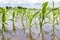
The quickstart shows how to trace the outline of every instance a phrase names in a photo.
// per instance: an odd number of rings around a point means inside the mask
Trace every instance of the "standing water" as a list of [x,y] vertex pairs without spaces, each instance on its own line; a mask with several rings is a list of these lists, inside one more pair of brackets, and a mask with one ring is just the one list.
[[0,40],[60,40],[60,7],[56,7],[54,1],[52,1],[52,6],[49,6],[49,2],[43,2],[42,6],[40,6],[41,8],[36,9],[38,8],[27,8],[19,6],[17,7],[7,7],[9,6],[4,7],[0,7]]

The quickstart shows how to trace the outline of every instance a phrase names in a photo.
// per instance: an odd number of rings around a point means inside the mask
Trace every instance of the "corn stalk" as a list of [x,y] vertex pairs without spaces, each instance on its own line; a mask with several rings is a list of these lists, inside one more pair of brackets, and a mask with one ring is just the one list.
[[2,29],[5,33],[7,30],[5,26],[7,17],[6,12],[7,14],[7,10],[4,8],[0,8],[2,15]]
[[32,15],[29,9],[28,10],[27,17],[29,21],[29,39],[32,40],[33,40],[31,33],[32,31],[31,32],[32,23],[31,25],[33,18],[41,11],[38,11]]
[[25,33],[25,29],[24,22],[23,23],[26,12],[26,9],[24,8],[21,19],[21,21],[23,28],[24,33]]
[[42,40],[44,40],[44,36],[42,26],[43,28],[43,22],[45,18],[46,8],[48,4],[48,2],[44,2],[42,6],[43,6],[42,9],[42,13],[41,11],[39,19],[40,23],[40,30],[42,38]]

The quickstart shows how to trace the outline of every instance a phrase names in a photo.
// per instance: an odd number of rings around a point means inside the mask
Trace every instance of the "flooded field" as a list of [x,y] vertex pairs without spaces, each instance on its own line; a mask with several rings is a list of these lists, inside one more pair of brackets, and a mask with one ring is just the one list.
[[54,1],[52,1],[52,7],[50,7],[48,2],[44,2],[42,5],[42,8],[38,9],[32,8],[26,8],[18,6],[19,7],[7,7],[9,6],[4,7],[0,7],[0,40],[60,40],[60,8],[59,7],[55,7],[54,4],[55,6]]
[[[0,40],[30,40],[29,37],[29,30],[27,29],[25,30],[25,34],[24,32],[21,28],[20,30],[18,29],[14,31],[11,31],[0,33]],[[47,39],[51,40],[52,39],[51,35],[52,37],[52,31],[51,33],[52,28],[51,25],[47,25],[49,24],[45,25],[43,28],[44,34],[44,40],[49,40]],[[38,27],[36,30],[36,27],[32,27],[32,32],[33,32],[35,33],[31,33],[33,40],[42,40],[41,35],[41,33],[39,37],[39,33],[40,29]],[[60,25],[58,26],[57,27],[54,31],[55,35],[55,40],[60,40]]]

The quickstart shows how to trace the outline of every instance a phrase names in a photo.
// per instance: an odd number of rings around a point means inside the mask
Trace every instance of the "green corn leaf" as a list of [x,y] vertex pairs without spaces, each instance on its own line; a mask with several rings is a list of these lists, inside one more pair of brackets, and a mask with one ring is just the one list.
[[51,10],[59,10],[59,8],[54,8]]
[[3,22],[1,22],[1,24],[6,24]]
[[30,11],[31,10],[28,10],[27,15],[28,18],[30,18],[30,14],[31,16]]
[[33,19],[40,11],[37,11],[36,13],[31,16],[30,17],[30,23],[31,23]]
[[60,15],[60,10],[58,10],[58,15]]
[[42,12],[43,14],[46,13],[46,8],[48,4],[48,2],[44,2],[46,3],[43,3],[42,8]]
[[46,12],[47,9],[46,8],[48,4],[48,2],[47,2],[43,3],[42,7],[43,5],[42,10],[42,22],[44,20],[44,16]]
[[24,9],[23,12],[23,17],[26,13],[26,9]]
[[7,16],[7,15],[5,15],[4,19],[6,22]]
[[32,18],[31,14],[29,18],[30,23],[31,25]]
[[2,14],[2,22],[6,23],[5,22],[7,18],[6,11],[6,10],[7,9],[1,8]]
[[13,20],[15,16],[15,12],[14,10],[12,17]]
[[46,16],[51,13],[51,12],[55,10],[59,10],[59,8],[53,8],[47,12],[45,16]]
[[33,16],[33,19],[40,11],[40,10],[36,12]]

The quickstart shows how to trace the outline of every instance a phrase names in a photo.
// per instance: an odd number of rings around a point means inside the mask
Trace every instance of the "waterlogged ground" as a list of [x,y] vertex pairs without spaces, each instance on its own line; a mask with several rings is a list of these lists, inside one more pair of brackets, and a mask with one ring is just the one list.
[[[27,29],[25,30],[25,34],[22,29],[19,29],[17,28],[17,30],[15,32],[14,31],[8,31],[8,32],[5,32],[3,34],[0,34],[0,40],[29,40],[28,35],[29,34],[29,30]],[[46,24],[46,25],[44,25],[43,30],[44,30],[44,38],[45,38],[45,40],[51,40],[52,37],[51,37],[52,32],[51,31],[52,30],[52,27],[51,24]],[[34,40],[41,40],[41,36],[39,36],[38,38],[36,38],[38,36],[39,33],[39,31],[40,30],[39,27],[36,29],[36,27],[32,27],[32,32],[34,32],[34,33],[31,33]],[[60,25],[59,26],[56,26],[56,29],[55,29],[55,36],[56,36],[56,40],[58,40],[59,39],[60,40],[59,38],[60,38]],[[56,29],[58,29],[57,31]],[[35,33],[35,34],[34,34]]]
[[[15,25],[16,29],[15,33],[13,30],[12,32],[12,21],[11,21],[7,19],[6,23],[8,23],[6,26],[5,24],[6,28],[10,31],[7,32],[2,33],[4,34],[0,33],[0,40],[29,40],[29,35],[28,37],[29,31],[29,29],[26,25],[26,21],[24,21],[25,27],[25,33],[24,33],[22,28],[24,27],[22,27],[21,18],[19,16],[17,19],[16,17]],[[52,31],[52,25],[47,23],[48,24],[43,25],[43,29],[44,35],[45,40],[51,40],[52,39],[51,35],[52,33],[51,29]],[[38,24],[39,22],[37,18],[36,22],[37,24],[37,28],[36,25],[32,25],[32,29],[31,27],[32,32],[33,33],[31,33],[34,40],[41,40],[41,34],[38,38],[39,31],[40,33],[40,28]],[[55,25],[55,31],[54,29],[55,32],[55,37],[56,35],[55,39],[57,40],[60,40],[60,25]],[[0,22],[0,28],[1,30],[2,26]],[[11,18],[11,16],[8,17]],[[1,22],[1,19],[0,21]],[[47,19],[47,21],[48,21],[48,20]],[[34,21],[33,22],[34,24]]]

